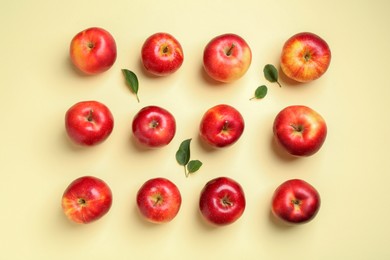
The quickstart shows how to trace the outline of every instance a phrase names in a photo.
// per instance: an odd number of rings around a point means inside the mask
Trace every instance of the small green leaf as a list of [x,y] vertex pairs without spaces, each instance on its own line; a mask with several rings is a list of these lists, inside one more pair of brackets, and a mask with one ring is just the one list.
[[267,66],[266,64],[263,70],[264,74],[264,75],[267,80],[271,82],[277,82],[278,80],[278,72],[276,68],[272,65],[271,64],[267,64]]
[[197,160],[193,160],[189,161],[189,162],[187,166],[188,173],[190,174],[195,172],[198,171],[203,164],[201,161]]
[[176,159],[179,164],[183,166],[187,165],[190,159],[190,144],[192,139],[187,139],[182,142],[179,148],[176,153]]
[[281,84],[278,81],[278,72],[276,68],[271,64],[266,64],[263,70],[264,74],[264,76],[268,81],[273,83],[274,82],[278,83],[278,84],[281,88]]
[[255,91],[255,95],[249,100],[256,99],[254,98],[259,99],[260,99],[264,98],[267,94],[268,88],[267,90],[267,86],[263,85],[259,86]]
[[135,73],[131,71],[126,69],[122,69],[122,71],[125,77],[127,83],[130,89],[136,96],[138,103],[139,101],[138,93],[139,85],[138,79]]

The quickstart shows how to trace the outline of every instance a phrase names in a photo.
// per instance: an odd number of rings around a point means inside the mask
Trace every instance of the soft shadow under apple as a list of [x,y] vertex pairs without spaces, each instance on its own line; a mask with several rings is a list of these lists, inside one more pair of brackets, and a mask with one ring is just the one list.
[[207,74],[202,65],[200,65],[199,68],[199,73],[202,79],[206,82],[208,86],[215,87],[223,86],[227,84],[226,83],[220,82],[213,79]]
[[299,158],[291,155],[286,152],[277,142],[273,136],[270,139],[270,144],[271,148],[277,156],[277,157],[283,161],[288,162],[296,161]]
[[295,86],[300,86],[303,84],[290,78],[286,76],[284,72],[282,70],[280,64],[278,68],[279,74],[279,80],[282,86],[282,87]]
[[202,149],[203,151],[208,153],[212,153],[216,152],[222,148],[220,148],[212,147],[212,146],[208,144],[203,140],[202,139],[199,135],[197,135],[196,140],[198,144]]
[[199,225],[203,230],[208,231],[214,231],[224,227],[219,227],[212,224],[206,221],[202,215],[199,209],[199,208],[196,207],[196,209],[194,213],[195,214],[197,215],[197,221]]
[[294,226],[290,224],[284,222],[279,219],[276,218],[273,214],[271,210],[270,209],[268,216],[268,220],[272,226],[279,230],[289,230],[293,228]]

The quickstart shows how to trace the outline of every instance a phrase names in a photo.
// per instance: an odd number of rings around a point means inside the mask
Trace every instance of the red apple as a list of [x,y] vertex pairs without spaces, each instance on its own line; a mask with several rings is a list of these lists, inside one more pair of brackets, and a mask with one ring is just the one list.
[[93,27],[83,30],[74,36],[70,44],[70,57],[72,62],[78,69],[86,74],[96,74],[101,73],[111,68],[115,61],[117,56],[117,52],[115,40],[109,32],[101,28]]
[[322,76],[327,70],[330,64],[331,58],[331,52],[327,43],[317,35],[308,32],[304,32],[291,36],[285,43],[282,49],[281,58],[281,69],[287,77],[299,82],[308,82],[316,79]]
[[148,147],[153,148],[161,147],[169,144],[175,135],[176,131],[176,122],[174,116],[170,112],[163,108],[156,106],[148,106],[141,109],[135,116],[133,120],[132,127],[133,134],[136,139],[142,144]]
[[276,141],[290,154],[296,156],[310,156],[314,154],[322,147],[327,135],[327,126],[322,116],[312,109],[306,106],[294,105],[285,108],[278,113],[274,121],[273,127],[273,131]]
[[311,220],[315,217],[319,210],[321,201],[320,196],[318,192],[313,186],[306,182],[302,180],[297,179],[293,179],[285,182],[280,185],[275,191],[272,198],[272,213],[279,219],[287,223],[296,224],[300,224],[305,223]]
[[181,66],[183,62],[184,56],[182,48],[178,40],[171,35],[167,33],[161,33],[161,32],[152,35],[146,39],[142,47],[141,52],[141,59],[144,66],[147,71],[154,75],[161,76],[165,76],[173,73],[178,70]]
[[203,57],[203,67],[207,74],[214,80],[227,83],[234,81],[242,77],[247,71],[251,63],[252,55],[250,47],[243,38],[235,34],[223,34],[212,39],[205,47]]
[[203,217],[207,222],[217,226],[221,226],[231,224],[241,217],[245,209],[246,203],[244,192],[240,184],[228,177],[219,177],[208,181],[200,193],[199,208]]
[[63,194],[62,201],[62,207],[65,214],[70,220],[76,223],[85,224],[98,220],[108,212],[112,204],[112,194],[108,185],[102,180],[98,178],[90,176],[84,176],[73,181],[66,189]]
[[148,180],[142,185],[137,194],[136,200],[139,211],[144,218],[150,222],[159,224],[169,222],[175,218],[178,213],[181,206],[181,201],[182,201],[180,192],[176,185],[169,180],[161,177]]
[[98,144],[106,140],[113,130],[114,120],[110,110],[103,104],[97,101],[83,101],[75,104],[67,110],[65,117],[65,125],[67,133],[71,140],[80,145],[91,146]]
[[244,120],[241,114],[233,107],[225,104],[221,104],[213,107],[206,111],[201,120],[200,127],[200,136],[205,142],[214,147],[220,148],[229,146],[236,142],[240,137],[244,130]]

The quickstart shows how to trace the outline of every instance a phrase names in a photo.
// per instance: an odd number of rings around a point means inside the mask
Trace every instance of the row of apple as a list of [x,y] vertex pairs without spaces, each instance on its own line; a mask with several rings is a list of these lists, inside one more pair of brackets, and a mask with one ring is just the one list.
[[[283,46],[280,61],[281,68],[287,77],[299,82],[309,82],[322,76],[328,69],[331,58],[330,48],[326,42],[316,34],[305,32],[294,35],[287,40]],[[214,38],[205,46],[203,54],[203,66],[207,74],[215,80],[222,82],[231,82],[238,79],[244,75],[250,66],[252,59],[251,49],[245,40],[236,34],[229,33],[220,35]],[[70,49],[70,57],[73,64],[82,72],[88,74],[97,74],[105,71],[112,67],[117,58],[117,49],[115,40],[109,32],[101,28],[93,27],[85,30],[75,35],[71,42]],[[184,59],[183,48],[177,39],[168,33],[156,33],[146,39],[141,50],[141,60],[147,72],[159,76],[166,76],[175,72],[181,67]]]
[[[305,106],[290,106],[281,110],[275,118],[273,128],[275,139],[291,156],[309,156],[317,152],[325,141],[327,130],[324,119],[315,111]],[[300,33],[290,38],[283,47],[281,58],[281,69],[289,77],[300,82],[307,82],[320,77],[328,68],[330,61],[330,50],[325,41],[313,33]],[[224,34],[213,39],[205,47],[203,61],[204,69],[211,78],[224,82],[230,82],[243,76],[249,67],[252,56],[249,46],[242,38],[234,34]],[[62,204],[65,214],[72,220],[78,223],[88,223],[99,218],[108,212],[112,202],[111,191],[103,181],[91,176],[87,176],[78,179],[71,183],[63,194]],[[111,134],[114,124],[113,115],[105,105],[96,101],[85,101],[77,103],[66,111],[65,124],[68,135],[75,143],[88,146],[95,145],[105,140]],[[201,193],[199,206],[202,213],[208,221],[217,225],[223,225],[231,223],[241,216],[245,207],[245,198],[241,186],[231,178],[221,177],[207,183]],[[88,74],[96,74],[108,70],[116,60],[116,45],[114,39],[107,31],[95,27],[82,31],[71,40],[70,57],[75,67]],[[313,218],[319,209],[320,201],[318,192],[307,182],[300,180],[290,180],[279,186],[275,191],[272,203],[272,210],[277,217],[292,223],[303,223]],[[137,204],[140,211],[148,220],[159,223],[171,220],[178,212],[181,202],[180,193],[175,185],[163,177],[147,181],[137,193]],[[203,115],[199,128],[199,135],[205,143],[214,147],[227,147],[236,142],[244,131],[244,121],[242,115],[234,108],[224,103],[211,108]],[[134,137],[143,145],[150,147],[161,147],[171,142],[176,132],[176,121],[172,114],[163,108],[155,106],[148,106],[140,110],[133,119],[132,129]],[[141,51],[142,62],[148,72],[160,76],[166,76],[178,70],[183,61],[183,51],[178,41],[168,33],[158,33],[149,37],[145,42]],[[138,86],[132,86],[135,94]]]
[[[64,192],[62,200],[62,206],[67,217],[75,223],[86,224],[97,220],[107,214],[111,207],[113,198],[111,190],[107,183],[100,179],[92,176],[83,176],[73,181]],[[243,215],[246,205],[245,193],[241,185],[230,177],[217,177],[207,182],[199,194],[199,211],[205,221],[213,226],[223,226],[232,224]],[[305,223],[313,219],[319,210],[321,201],[318,191],[308,183],[299,179],[291,179],[281,184],[274,192],[270,206],[273,214],[279,219],[288,224],[300,224]],[[171,222],[177,215],[181,207],[182,199],[179,189],[172,181],[162,177],[147,180],[139,189],[136,195],[136,204],[141,216],[149,222],[159,224]]]
[[[310,156],[317,152],[321,147],[326,139],[327,131],[326,123],[321,115],[309,107],[300,105],[293,105],[285,108],[276,115],[273,126],[273,131],[277,141],[284,149],[292,155],[299,156]],[[71,140],[80,145],[91,146],[96,145],[106,140],[110,135],[113,130],[114,124],[114,118],[108,107],[102,103],[97,101],[81,101],[69,108],[65,115],[65,126],[67,134]],[[219,104],[207,110],[201,119],[199,127],[199,134],[203,141],[212,147],[219,148],[227,147],[237,142],[243,133],[245,128],[244,118],[238,110],[231,106],[226,104]],[[176,130],[176,121],[174,116],[167,110],[158,106],[146,106],[139,111],[134,117],[132,123],[132,132],[134,137],[140,144],[149,148],[158,148],[169,144],[175,136]]]

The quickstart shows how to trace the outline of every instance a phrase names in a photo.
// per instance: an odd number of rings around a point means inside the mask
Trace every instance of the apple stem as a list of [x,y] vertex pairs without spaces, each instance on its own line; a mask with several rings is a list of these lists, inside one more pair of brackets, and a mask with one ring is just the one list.
[[154,206],[155,206],[161,202],[162,200],[162,198],[160,194],[158,195],[157,195],[155,199]]
[[232,51],[235,46],[235,44],[232,44],[231,46],[226,53],[227,56],[230,56],[232,53]]
[[87,119],[90,123],[91,122],[93,121],[93,115],[92,117],[93,112],[92,108],[89,112]]
[[224,123],[222,130],[225,131],[229,130],[228,129],[229,123],[230,122],[226,120]]
[[290,126],[296,131],[298,132],[302,132],[303,131],[303,127],[300,125],[296,126],[298,125],[291,124]]
[[232,206],[233,204],[228,198],[226,195],[222,200],[223,204],[228,206]]

